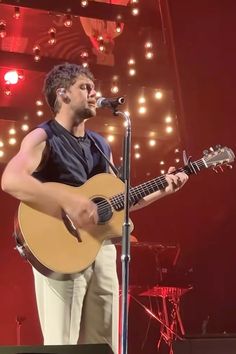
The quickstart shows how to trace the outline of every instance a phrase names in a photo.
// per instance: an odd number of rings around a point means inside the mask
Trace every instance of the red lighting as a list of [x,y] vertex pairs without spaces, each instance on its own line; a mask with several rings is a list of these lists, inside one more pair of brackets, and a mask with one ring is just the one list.
[[13,85],[18,83],[20,77],[19,76],[18,72],[15,70],[11,70],[13,71],[9,71],[5,73],[4,78],[5,82],[8,84]]

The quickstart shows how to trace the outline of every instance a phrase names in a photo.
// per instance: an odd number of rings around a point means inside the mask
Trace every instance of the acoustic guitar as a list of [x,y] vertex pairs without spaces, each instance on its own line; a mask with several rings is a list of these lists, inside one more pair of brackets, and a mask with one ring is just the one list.
[[[74,187],[58,183],[48,182],[46,183],[53,183],[55,191],[59,193],[64,189],[71,193],[85,196],[92,200],[97,206],[99,220],[98,224],[93,226],[88,229],[76,229],[67,216],[63,211],[55,210],[55,214],[62,215],[59,218],[50,216],[42,211],[38,211],[22,202],[20,203],[15,222],[15,236],[17,244],[16,248],[38,271],[47,276],[56,279],[70,279],[74,277],[93,263],[100,248],[105,240],[122,236],[122,227],[124,219],[124,183],[118,178],[111,174],[103,173],[93,177],[80,187]],[[202,158],[194,162],[188,161],[187,165],[175,171],[174,173],[182,171],[189,175],[196,174],[203,169],[212,167],[214,170],[219,166],[226,165],[230,166],[233,161],[235,156],[233,152],[230,148],[217,146],[217,148],[204,153]],[[129,199],[131,205],[136,203],[144,197],[156,191],[164,189],[168,185],[164,174],[153,179],[131,188]]]

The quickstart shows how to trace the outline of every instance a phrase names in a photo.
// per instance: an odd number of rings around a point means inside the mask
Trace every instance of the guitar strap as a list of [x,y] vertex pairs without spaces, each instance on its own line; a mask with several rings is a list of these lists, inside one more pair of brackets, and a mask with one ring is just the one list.
[[87,133],[89,137],[94,144],[97,149],[99,152],[105,159],[108,163],[114,173],[117,177],[121,179],[120,173],[119,169],[118,169],[114,166],[106,155],[98,145],[94,138],[91,135],[87,130]]

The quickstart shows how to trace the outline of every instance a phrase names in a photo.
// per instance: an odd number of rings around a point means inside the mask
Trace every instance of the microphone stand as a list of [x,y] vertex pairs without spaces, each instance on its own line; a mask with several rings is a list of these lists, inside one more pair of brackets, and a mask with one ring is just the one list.
[[121,349],[121,354],[128,354],[128,300],[129,278],[130,247],[130,227],[131,225],[129,217],[129,213],[130,201],[129,197],[130,191],[130,166],[131,144],[131,124],[130,117],[126,113],[117,110],[117,105],[112,104],[111,107],[115,116],[121,115],[125,119],[126,123],[126,127],[124,139],[123,154],[123,174],[122,179],[125,183],[124,202],[124,222],[122,228],[122,250],[121,254],[122,270],[122,301],[121,324],[121,339],[120,343]]
[[121,255],[122,269],[122,296],[121,335],[121,354],[128,354],[128,300],[129,278],[130,247],[130,225],[129,212],[130,200],[129,196],[130,192],[130,171],[131,131],[131,124],[129,116],[127,114],[118,111],[117,114],[121,115],[125,118],[126,122],[126,128],[124,140],[123,157],[123,180],[125,184],[124,201],[124,221],[122,229],[122,251]]

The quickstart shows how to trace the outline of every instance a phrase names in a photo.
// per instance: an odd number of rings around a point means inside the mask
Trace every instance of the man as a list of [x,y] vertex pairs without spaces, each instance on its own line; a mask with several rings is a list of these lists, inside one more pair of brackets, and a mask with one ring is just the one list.
[[[81,186],[87,179],[101,172],[111,172],[109,165],[97,147],[112,161],[110,149],[104,138],[94,132],[85,131],[85,120],[96,115],[96,94],[93,76],[89,70],[77,65],[66,63],[55,67],[47,75],[44,85],[44,91],[47,102],[55,115],[55,119],[45,122],[31,132],[23,139],[20,150],[17,154],[8,164],[2,176],[2,189],[22,201],[37,209],[49,214],[55,205],[65,212],[77,228],[85,229],[98,222],[97,207],[93,202],[83,196],[74,195],[64,190],[59,193],[54,190],[52,185],[44,182],[58,182],[75,186]],[[45,344],[108,343],[112,346],[114,353],[118,353],[118,284],[116,270],[116,251],[114,245],[109,241],[105,241],[98,254],[94,263],[78,275],[75,280],[60,281],[46,277],[34,269],[35,287],[39,316]],[[156,200],[177,190],[184,185],[188,176],[181,172],[175,175],[169,173],[166,177],[168,185],[165,190],[152,193],[130,209],[138,209]]]

